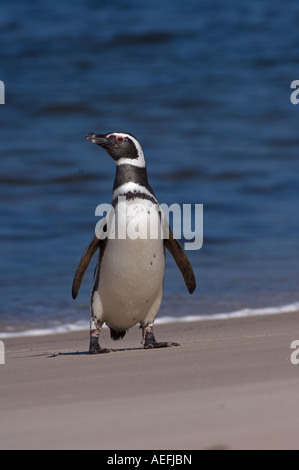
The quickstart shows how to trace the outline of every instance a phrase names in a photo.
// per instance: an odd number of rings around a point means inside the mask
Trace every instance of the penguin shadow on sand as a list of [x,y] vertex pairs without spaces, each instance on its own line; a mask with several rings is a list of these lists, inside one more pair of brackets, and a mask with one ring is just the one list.
[[[44,356],[47,358],[54,358],[64,356],[91,356],[89,350],[85,350],[87,351],[72,351],[52,352],[46,352],[42,354],[37,355],[39,356]],[[143,347],[141,345],[140,347],[116,348],[109,348],[107,352],[116,353],[120,352],[139,351],[145,351]]]

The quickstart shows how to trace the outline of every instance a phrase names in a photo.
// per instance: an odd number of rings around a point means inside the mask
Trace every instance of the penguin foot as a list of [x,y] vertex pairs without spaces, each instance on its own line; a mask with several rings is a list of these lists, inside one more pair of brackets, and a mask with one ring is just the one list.
[[142,343],[144,347],[144,349],[161,348],[177,346],[180,346],[180,344],[175,342],[157,342],[151,327],[149,327],[149,326],[145,328],[145,334],[144,334]]
[[112,352],[111,351],[111,349],[103,348],[100,347],[97,337],[92,337],[92,335],[90,339],[89,354],[92,355],[106,353]]
[[154,342],[152,343],[144,344],[144,349],[162,348],[168,347],[179,346],[180,346],[180,344],[176,342]]

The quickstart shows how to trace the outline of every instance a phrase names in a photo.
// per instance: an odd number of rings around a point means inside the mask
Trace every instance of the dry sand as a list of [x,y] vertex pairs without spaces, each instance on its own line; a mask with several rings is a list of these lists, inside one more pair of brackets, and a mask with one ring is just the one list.
[[286,314],[249,317],[241,319],[204,321],[156,326],[157,340],[173,340],[181,343],[181,347],[156,350],[142,350],[140,344],[140,330],[136,327],[120,342],[111,342],[108,329],[103,330],[101,341],[102,347],[114,347],[116,351],[106,355],[90,356],[86,353],[88,338],[88,331],[40,337],[5,339],[6,365],[0,365],[0,449],[147,449],[151,450],[202,449],[299,449],[299,365],[293,365],[290,360],[292,340],[299,340],[299,314]]

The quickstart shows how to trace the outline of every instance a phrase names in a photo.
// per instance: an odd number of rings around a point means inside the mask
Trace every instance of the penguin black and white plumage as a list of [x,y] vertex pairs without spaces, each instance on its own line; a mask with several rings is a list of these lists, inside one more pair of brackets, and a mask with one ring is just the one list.
[[[112,204],[114,220],[114,228],[109,235],[107,227],[109,223],[109,213],[104,220],[100,230],[92,240],[82,257],[74,278],[72,290],[73,299],[77,297],[83,277],[93,255],[99,250],[99,257],[95,272],[90,305],[91,314],[90,333],[90,355],[109,351],[99,346],[99,333],[104,322],[110,328],[111,338],[115,340],[122,338],[128,329],[137,324],[142,328],[142,343],[145,349],[179,345],[174,342],[157,342],[153,332],[153,324],[159,310],[162,298],[165,266],[165,247],[171,253],[183,277],[189,292],[193,293],[196,287],[194,272],[184,251],[173,235],[168,225],[166,232],[160,231],[161,224],[165,223],[165,218],[153,191],[148,182],[145,158],[141,147],[137,139],[129,133],[114,132],[103,135],[91,133],[86,136],[87,140],[104,148],[116,163],[116,175],[113,188]],[[127,226],[139,227],[138,233],[134,237],[120,236],[120,225],[123,220]],[[160,236],[150,237],[150,222],[156,221]],[[145,234],[140,234],[145,227]]]

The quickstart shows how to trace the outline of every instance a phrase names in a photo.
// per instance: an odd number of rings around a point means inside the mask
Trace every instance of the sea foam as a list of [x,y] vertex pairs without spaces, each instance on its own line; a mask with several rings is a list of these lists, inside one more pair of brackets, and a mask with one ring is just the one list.
[[[193,322],[211,320],[222,320],[255,316],[281,314],[288,313],[299,312],[299,302],[294,302],[294,303],[277,307],[257,308],[246,308],[231,312],[223,313],[218,313],[206,315],[189,315],[176,317],[174,316],[166,316],[158,317],[154,324],[158,325],[161,324],[174,323]],[[55,334],[60,334],[78,331],[84,331],[89,329],[89,321],[78,321],[78,322],[63,324],[41,329],[33,329],[11,332],[0,332],[0,338],[7,338],[31,336],[43,336]]]

